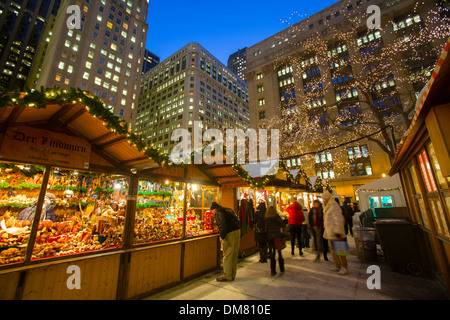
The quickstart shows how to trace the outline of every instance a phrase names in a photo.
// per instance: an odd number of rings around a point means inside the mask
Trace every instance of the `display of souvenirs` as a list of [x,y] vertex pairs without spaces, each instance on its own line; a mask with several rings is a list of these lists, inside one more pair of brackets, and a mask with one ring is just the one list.
[[[122,177],[109,175],[52,169],[41,212],[36,237],[31,256],[32,260],[48,258],[121,247],[125,221],[128,181]],[[25,259],[33,221],[37,211],[37,204],[43,178],[43,168],[22,166],[0,163],[0,265],[21,262]],[[139,184],[134,232],[134,244],[141,244],[182,238],[183,226],[183,210],[185,199],[183,184],[150,182],[142,180]],[[186,236],[190,237],[208,234],[214,232],[214,217],[208,210],[211,201],[217,197],[218,189],[209,189],[196,186],[195,203],[201,207],[189,208],[186,213]],[[186,196],[186,202],[189,207],[192,194]]]
[[181,210],[158,208],[146,208],[142,210],[138,210],[135,223],[134,234],[135,236],[134,241],[136,244],[180,238],[182,234],[182,217],[180,223],[179,217],[182,216]]
[[[123,228],[125,220],[126,180],[100,174],[79,173],[75,171],[62,172],[55,170],[50,176],[38,227],[35,244],[33,248],[32,259],[48,258],[64,255],[117,247],[122,245]],[[19,166],[7,165],[2,164],[0,168],[0,265],[9,263],[20,262],[24,260],[32,223],[36,212],[36,206],[42,180],[42,173],[37,172],[33,177],[28,177]]]

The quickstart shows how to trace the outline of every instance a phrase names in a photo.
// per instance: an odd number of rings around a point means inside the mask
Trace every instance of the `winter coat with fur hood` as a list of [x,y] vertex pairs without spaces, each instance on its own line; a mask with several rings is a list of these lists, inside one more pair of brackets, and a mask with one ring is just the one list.
[[345,219],[342,213],[342,209],[336,202],[333,198],[330,198],[324,207],[324,238],[330,240],[336,240],[337,235],[341,238],[346,238],[345,231]]

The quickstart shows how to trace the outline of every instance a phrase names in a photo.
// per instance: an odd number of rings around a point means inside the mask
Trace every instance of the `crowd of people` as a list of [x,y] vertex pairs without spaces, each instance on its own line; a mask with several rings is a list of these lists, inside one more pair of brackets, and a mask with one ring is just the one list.
[[[326,190],[322,195],[322,200],[315,200],[309,212],[302,201],[294,200],[287,209],[288,214],[287,225],[287,230],[290,234],[291,255],[295,257],[295,248],[299,248],[299,255],[303,257],[303,248],[309,248],[311,239],[316,256],[313,262],[320,262],[321,256],[328,262],[328,255],[330,251],[335,265],[329,270],[337,272],[340,276],[349,274],[346,252],[342,252],[342,244],[346,244],[348,234],[352,236],[352,217],[358,210],[355,204],[346,199],[341,207],[338,199]],[[256,209],[255,220],[255,240],[258,244],[259,252],[259,263],[270,263],[271,275],[277,275],[277,259],[280,273],[285,272],[285,265],[282,250],[284,249],[286,236],[284,232],[285,221],[281,218],[274,206],[267,207],[265,202],[260,202]],[[231,281],[235,280],[239,252],[240,240],[239,219],[235,212],[231,209],[223,207],[213,201],[211,208],[219,228],[223,251],[223,274],[217,281]]]

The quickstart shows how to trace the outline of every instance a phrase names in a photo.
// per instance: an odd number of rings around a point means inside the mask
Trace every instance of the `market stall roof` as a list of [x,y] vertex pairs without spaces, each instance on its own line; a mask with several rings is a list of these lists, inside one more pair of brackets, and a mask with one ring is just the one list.
[[409,147],[414,140],[417,134],[423,126],[428,113],[433,106],[442,105],[450,102],[450,59],[448,56],[450,49],[450,37],[446,44],[432,76],[427,85],[422,92],[416,105],[416,111],[411,125],[406,132],[399,145],[396,153],[396,157],[390,173],[392,175],[398,172],[401,160],[404,156]]
[[42,108],[15,106],[8,106],[0,108],[0,126],[4,131],[0,132],[0,138],[8,128],[22,126],[31,127],[37,129],[43,129],[61,133],[74,137],[83,139],[91,145],[91,153],[89,170],[113,171],[116,173],[130,173],[132,169],[138,168],[140,170],[151,168],[160,167],[157,163],[141,152],[135,146],[130,144],[125,134],[119,134],[105,127],[105,124],[99,119],[89,113],[87,107],[82,104],[48,104],[46,108]]
[[398,173],[392,176],[379,179],[371,182],[359,187],[357,191],[360,192],[364,192],[371,193],[383,191],[397,190],[401,190],[403,188],[402,187],[399,174]]

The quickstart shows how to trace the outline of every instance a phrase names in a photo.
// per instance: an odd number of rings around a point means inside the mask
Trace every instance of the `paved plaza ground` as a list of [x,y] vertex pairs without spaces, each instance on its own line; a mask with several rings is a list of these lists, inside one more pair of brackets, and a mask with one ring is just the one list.
[[[287,271],[271,277],[269,263],[262,264],[258,262],[259,258],[257,254],[241,259],[238,265],[237,278],[232,282],[217,282],[216,278],[221,272],[213,272],[146,298],[150,300],[417,300],[444,300],[449,298],[444,288],[430,277],[418,277],[406,274],[392,272],[384,258],[380,256],[379,261],[370,262],[357,259],[354,241],[350,236],[348,241],[350,252],[348,258],[350,275],[340,276],[336,273],[329,270],[334,264],[330,261],[314,262],[315,254],[311,249],[304,249],[304,258],[297,255],[293,257],[290,253],[290,242],[287,243],[288,247],[283,252]],[[381,290],[368,290],[367,285],[367,280],[371,275],[366,273],[369,265],[378,265],[381,270]]]

